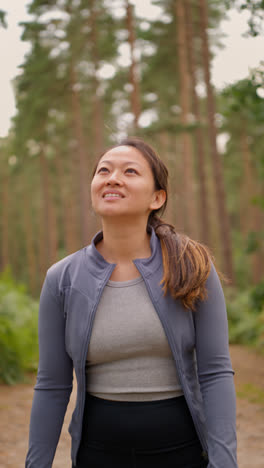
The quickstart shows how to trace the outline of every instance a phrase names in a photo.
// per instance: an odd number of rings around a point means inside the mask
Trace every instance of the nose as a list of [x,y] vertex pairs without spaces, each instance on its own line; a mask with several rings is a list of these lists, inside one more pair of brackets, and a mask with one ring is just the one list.
[[107,184],[110,185],[122,185],[122,179],[119,172],[117,170],[113,170],[109,175],[109,176],[107,180]]

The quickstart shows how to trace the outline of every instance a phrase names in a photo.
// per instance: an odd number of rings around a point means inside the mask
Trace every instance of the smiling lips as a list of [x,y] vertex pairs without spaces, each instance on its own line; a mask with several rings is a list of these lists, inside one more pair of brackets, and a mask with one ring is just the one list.
[[117,192],[107,192],[103,194],[103,198],[109,198],[107,199],[114,198],[123,198],[122,194],[121,194]]

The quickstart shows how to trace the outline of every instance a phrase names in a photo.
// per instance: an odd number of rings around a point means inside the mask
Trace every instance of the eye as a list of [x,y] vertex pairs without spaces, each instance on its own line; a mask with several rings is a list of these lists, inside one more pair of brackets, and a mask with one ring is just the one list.
[[109,172],[109,169],[106,167],[100,167],[97,172],[97,173],[106,172],[104,173]]
[[138,172],[133,168],[127,168],[125,172],[138,174]]

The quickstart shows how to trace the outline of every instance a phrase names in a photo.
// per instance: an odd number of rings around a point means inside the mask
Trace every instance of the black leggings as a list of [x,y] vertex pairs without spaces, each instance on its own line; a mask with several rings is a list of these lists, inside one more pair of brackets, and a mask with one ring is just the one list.
[[169,468],[206,468],[207,463],[202,454],[202,448],[197,436],[189,410],[183,396],[162,400],[143,402],[121,402],[107,400],[95,397],[87,393],[84,413],[82,437],[77,459],[77,468]]

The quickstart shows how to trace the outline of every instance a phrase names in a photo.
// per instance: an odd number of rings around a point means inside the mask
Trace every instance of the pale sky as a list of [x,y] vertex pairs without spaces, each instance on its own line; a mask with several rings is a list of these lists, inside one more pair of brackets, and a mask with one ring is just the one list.
[[[247,77],[251,68],[257,67],[264,58],[264,38],[243,38],[242,35],[247,29],[247,12],[241,13],[231,10],[228,15],[228,19],[223,21],[221,25],[221,29],[226,35],[222,41],[225,46],[223,50],[218,51],[212,65],[212,81],[217,88],[221,88],[226,85],[243,78]],[[0,61],[1,65],[0,82],[0,137],[7,135],[10,124],[10,119],[16,113],[13,91],[11,85],[11,80],[20,72],[18,67],[23,61],[24,54],[29,50],[29,46],[20,40],[22,28],[18,26],[18,22],[23,21],[27,21],[26,5],[31,2],[28,0],[0,0],[0,7],[8,12],[7,18],[8,26],[8,30],[0,28]],[[137,14],[143,18],[154,18],[161,13],[158,8],[150,5],[150,0],[131,0],[136,6]],[[121,6],[123,2],[119,2]],[[118,16],[118,8],[116,13]]]

